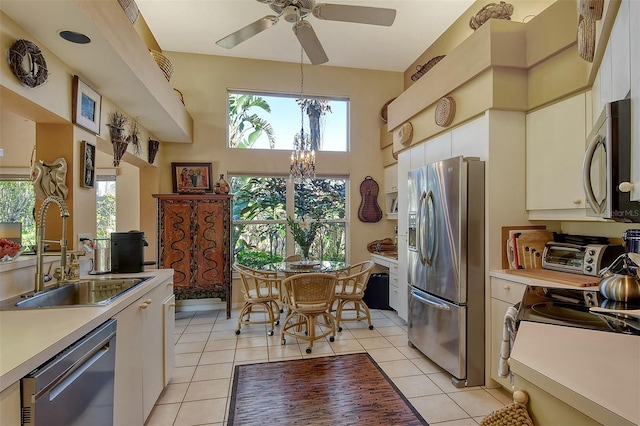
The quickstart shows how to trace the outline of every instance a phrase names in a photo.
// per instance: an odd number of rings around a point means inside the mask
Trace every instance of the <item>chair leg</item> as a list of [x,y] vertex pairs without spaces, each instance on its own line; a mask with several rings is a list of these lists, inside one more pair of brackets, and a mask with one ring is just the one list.
[[338,301],[336,313],[335,317],[336,321],[336,328],[338,332],[342,332],[342,326],[341,328],[340,323],[342,318],[343,308],[346,301],[344,300],[339,299]]
[[366,303],[360,301],[356,301],[357,309],[359,313],[362,308],[362,311],[365,315],[368,322],[369,329],[371,330],[374,328],[372,324],[370,313],[370,311]]
[[313,344],[314,339],[315,341],[316,316],[317,315],[308,315],[307,317],[307,321],[308,327],[307,327],[309,342],[309,346],[306,350],[306,353],[309,354],[312,352]]

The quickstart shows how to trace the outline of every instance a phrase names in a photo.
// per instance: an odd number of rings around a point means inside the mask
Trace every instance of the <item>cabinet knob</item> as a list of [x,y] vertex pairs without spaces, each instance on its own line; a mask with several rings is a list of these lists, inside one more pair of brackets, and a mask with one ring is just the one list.
[[169,307],[175,307],[176,305],[176,303],[171,303],[170,302]]
[[582,204],[582,199],[575,199],[574,201],[573,199],[573,204],[578,205]]
[[510,290],[511,288],[511,286],[507,284],[506,283],[503,287],[504,290]]
[[515,391],[513,394],[513,399],[515,403],[521,404],[525,404],[528,402],[529,398],[528,394],[524,391]]
[[143,302],[140,306],[141,309],[146,309],[148,306],[149,305],[145,302]]
[[148,305],[152,303],[152,299],[147,299],[143,302],[146,303]]
[[621,182],[618,187],[620,191],[625,193],[629,192],[634,189],[634,184],[630,182]]

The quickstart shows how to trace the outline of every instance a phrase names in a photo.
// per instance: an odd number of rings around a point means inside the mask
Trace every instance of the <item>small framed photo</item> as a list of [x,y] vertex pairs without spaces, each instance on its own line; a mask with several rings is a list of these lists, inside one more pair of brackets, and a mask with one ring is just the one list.
[[180,163],[174,162],[170,164],[172,168],[173,190],[174,193],[213,193],[212,172],[212,163],[188,163],[182,162]]
[[73,123],[97,135],[100,131],[101,102],[102,98],[100,94],[95,91],[76,75],[74,75],[73,80],[72,113],[72,119]]
[[82,141],[81,154],[82,152],[81,165],[81,173],[82,179],[81,186],[87,188],[93,188],[95,184],[95,169],[96,147],[95,145],[87,141]]
[[394,198],[391,203],[390,213],[398,213],[398,205],[397,200],[398,199]]

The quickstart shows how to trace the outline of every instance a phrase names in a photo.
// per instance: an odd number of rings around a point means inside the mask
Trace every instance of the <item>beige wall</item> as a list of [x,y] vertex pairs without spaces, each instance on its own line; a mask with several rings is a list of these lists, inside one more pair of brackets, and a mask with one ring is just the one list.
[[[164,52],[174,64],[175,70],[171,83],[183,93],[186,108],[194,119],[194,144],[162,143],[159,155],[160,191],[172,192],[170,165],[172,161],[198,161],[212,162],[214,175],[244,172],[288,176],[291,151],[238,151],[226,147],[227,129],[227,89],[239,89],[288,93],[300,93],[300,64]],[[373,240],[392,236],[396,222],[383,219],[377,223],[363,223],[358,220],[357,213],[360,202],[359,185],[366,176],[372,176],[380,186],[379,205],[384,201],[382,196],[384,179],[382,154],[379,144],[381,122],[379,118],[381,108],[389,98],[396,96],[402,91],[402,73],[397,73],[322,66],[304,65],[304,94],[348,97],[350,101],[349,117],[350,129],[349,135],[350,153],[317,153],[317,175],[349,175],[350,183],[348,190],[350,197],[348,230],[350,263],[363,260],[369,256],[366,245]]]

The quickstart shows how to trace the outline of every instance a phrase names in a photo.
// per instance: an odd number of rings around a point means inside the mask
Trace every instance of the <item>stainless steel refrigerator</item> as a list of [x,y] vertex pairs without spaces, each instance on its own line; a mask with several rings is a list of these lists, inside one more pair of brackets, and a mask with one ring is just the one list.
[[485,163],[475,158],[454,157],[409,172],[408,228],[408,272],[409,294],[408,337],[411,344],[452,375],[452,382],[457,387],[484,385],[485,317],[484,223],[485,211]]

